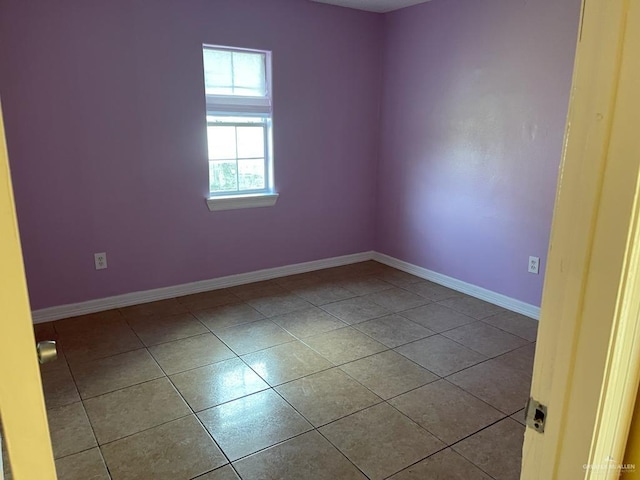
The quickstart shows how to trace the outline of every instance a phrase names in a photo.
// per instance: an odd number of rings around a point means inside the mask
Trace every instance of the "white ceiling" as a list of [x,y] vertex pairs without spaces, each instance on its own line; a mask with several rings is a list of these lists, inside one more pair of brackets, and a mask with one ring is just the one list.
[[384,13],[414,5],[424,3],[430,0],[311,0],[320,3],[329,4],[356,9],[369,11],[373,12]]

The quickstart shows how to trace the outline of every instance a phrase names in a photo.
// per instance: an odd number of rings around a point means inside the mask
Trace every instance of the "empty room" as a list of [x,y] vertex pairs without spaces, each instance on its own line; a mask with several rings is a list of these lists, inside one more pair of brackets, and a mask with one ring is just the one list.
[[538,429],[539,416],[526,421],[545,278],[581,16],[581,0],[60,0],[0,0],[0,96],[8,162],[17,223],[20,281],[6,280],[28,296],[33,368],[12,366],[15,376],[40,378],[12,399],[30,408],[29,420],[4,417],[3,478],[37,479],[12,470],[10,425],[40,425],[48,441],[31,440],[32,464],[49,465],[61,480],[418,479],[510,480],[520,478],[525,431]]

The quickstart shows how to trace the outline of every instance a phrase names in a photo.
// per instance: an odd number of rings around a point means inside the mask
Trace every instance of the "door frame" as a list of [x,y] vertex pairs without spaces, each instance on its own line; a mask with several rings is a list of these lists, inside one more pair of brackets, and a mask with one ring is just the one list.
[[28,480],[32,479],[55,480],[56,475],[39,367],[36,353],[34,333],[27,290],[7,153],[2,112],[0,104],[0,330],[0,412],[12,475],[15,480]]
[[640,119],[640,5],[639,0],[583,0],[569,110],[550,241],[531,393],[532,397],[548,407],[544,434],[526,428],[521,478],[542,480],[572,478],[599,479],[618,478],[634,408],[640,375],[640,182],[640,136],[637,131]]

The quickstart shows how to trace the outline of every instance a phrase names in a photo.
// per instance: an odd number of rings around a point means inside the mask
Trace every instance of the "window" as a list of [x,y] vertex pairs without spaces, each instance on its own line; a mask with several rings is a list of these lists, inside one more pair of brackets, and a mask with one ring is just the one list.
[[272,126],[271,69],[271,52],[203,45],[209,172],[209,197],[207,201],[210,210],[218,210],[273,205],[278,197],[273,188],[273,165],[271,132]]

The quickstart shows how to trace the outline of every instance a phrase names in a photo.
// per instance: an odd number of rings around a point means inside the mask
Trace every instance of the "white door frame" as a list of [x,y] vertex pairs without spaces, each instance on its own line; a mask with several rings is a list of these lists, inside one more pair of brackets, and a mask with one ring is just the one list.
[[15,480],[55,480],[56,476],[36,349],[17,223],[6,147],[2,114],[0,106],[0,411],[12,475]]
[[546,480],[618,478],[636,398],[640,368],[640,233],[639,229],[640,113],[640,0],[583,0],[582,14],[562,163],[560,170],[546,273],[531,393],[533,398],[549,407],[543,435],[527,427],[523,452],[522,478]]

